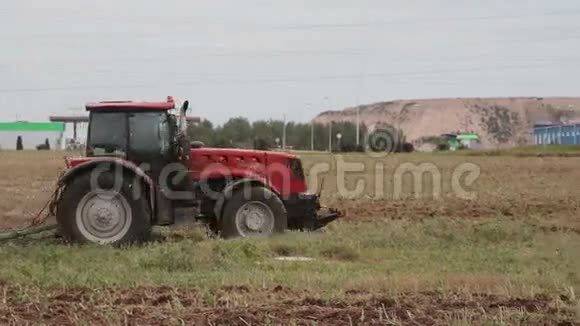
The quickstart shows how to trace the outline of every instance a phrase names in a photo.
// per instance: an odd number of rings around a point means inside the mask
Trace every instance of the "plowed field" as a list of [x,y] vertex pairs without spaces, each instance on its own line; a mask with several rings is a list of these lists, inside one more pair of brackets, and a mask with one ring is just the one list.
[[[158,241],[144,246],[120,249],[105,247],[66,245],[52,238],[0,243],[0,324],[35,324],[234,325],[291,324],[328,325],[381,324],[437,325],[442,324],[551,324],[570,325],[580,323],[580,307],[577,295],[580,287],[580,158],[440,155],[394,155],[374,159],[362,154],[339,156],[321,154],[303,154],[304,166],[313,190],[322,190],[323,204],[344,210],[347,216],[318,233],[290,233],[272,239],[227,241],[208,238],[201,229],[157,230]],[[0,229],[23,227],[43,205],[62,166],[64,153],[0,152]],[[277,261],[277,256],[307,256],[310,261]],[[473,181],[460,169],[479,170]],[[415,177],[404,169],[420,171]]]

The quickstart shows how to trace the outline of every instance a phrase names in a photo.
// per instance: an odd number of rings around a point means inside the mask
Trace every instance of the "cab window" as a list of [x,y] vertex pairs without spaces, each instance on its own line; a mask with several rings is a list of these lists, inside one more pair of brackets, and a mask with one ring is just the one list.
[[105,155],[110,155],[125,154],[128,142],[127,139],[127,122],[125,113],[107,112],[92,112],[90,118],[88,148],[94,156]]
[[171,130],[170,123],[165,112],[160,113],[158,112],[141,112],[139,113],[129,114],[130,140],[130,145],[132,152],[138,153],[142,155],[163,155],[167,154],[170,149],[171,143]]

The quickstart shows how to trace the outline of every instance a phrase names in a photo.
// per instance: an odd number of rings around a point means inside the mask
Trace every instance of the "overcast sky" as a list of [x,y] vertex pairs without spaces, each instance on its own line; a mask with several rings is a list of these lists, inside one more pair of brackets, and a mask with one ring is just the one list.
[[306,121],[320,111],[385,100],[415,98],[511,96],[580,96],[580,2],[570,0],[493,0],[481,1],[447,0],[402,1],[370,0],[233,0],[229,1],[59,0],[0,0],[0,121],[24,120],[43,121],[51,114],[73,113],[87,101],[119,99],[161,100],[170,95],[193,102],[193,114],[221,123],[231,116],[245,116],[252,119],[283,118]]

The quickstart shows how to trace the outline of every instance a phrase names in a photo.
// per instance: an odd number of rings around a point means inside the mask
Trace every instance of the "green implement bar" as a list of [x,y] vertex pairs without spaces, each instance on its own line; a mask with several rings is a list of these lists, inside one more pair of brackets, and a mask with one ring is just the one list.
[[9,123],[0,123],[0,131],[56,131],[63,132],[65,129],[64,123],[52,122],[44,122],[40,123],[32,122],[11,122]]

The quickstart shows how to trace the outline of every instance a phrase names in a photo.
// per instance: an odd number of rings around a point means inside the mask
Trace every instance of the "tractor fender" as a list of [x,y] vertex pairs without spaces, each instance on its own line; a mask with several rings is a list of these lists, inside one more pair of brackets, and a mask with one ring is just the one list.
[[238,179],[226,185],[220,194],[215,204],[214,209],[214,213],[215,217],[219,220],[224,207],[227,202],[232,196],[235,190],[248,186],[258,186],[263,187],[271,191],[274,195],[279,196],[278,192],[271,187],[263,180],[258,179],[254,178],[244,178],[242,179]]
[[120,158],[102,157],[103,158],[90,159],[66,170],[64,174],[59,178],[58,187],[64,187],[72,180],[79,175],[87,172],[102,164],[107,164],[110,166],[115,166],[120,168],[124,171],[127,171],[142,179],[149,191],[149,198],[151,209],[154,209],[155,197],[155,188],[153,180],[137,165],[129,161]]

